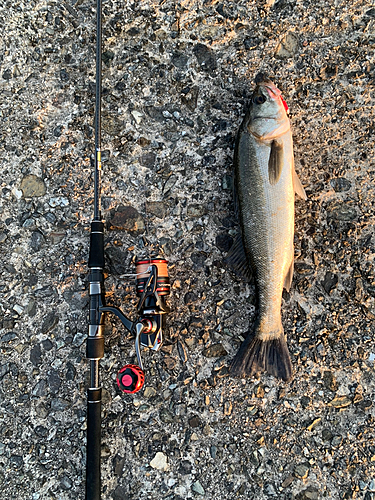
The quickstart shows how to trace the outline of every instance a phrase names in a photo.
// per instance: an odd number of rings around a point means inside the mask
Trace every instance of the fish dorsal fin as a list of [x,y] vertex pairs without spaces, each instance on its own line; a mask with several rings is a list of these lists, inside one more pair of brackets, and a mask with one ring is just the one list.
[[293,168],[293,185],[295,193],[303,199],[306,200],[307,198],[305,191],[297,174],[295,170]]
[[284,149],[282,141],[273,140],[271,144],[271,148],[268,165],[269,181],[271,185],[275,185],[279,181],[281,173],[283,167]]
[[235,238],[233,244],[224,260],[232,269],[234,273],[247,281],[250,281],[252,277],[252,272],[247,260],[245,251],[242,239],[241,234],[238,233]]
[[292,280],[294,271],[294,257],[293,259],[290,266],[288,271],[285,277],[283,287],[289,292],[291,285]]

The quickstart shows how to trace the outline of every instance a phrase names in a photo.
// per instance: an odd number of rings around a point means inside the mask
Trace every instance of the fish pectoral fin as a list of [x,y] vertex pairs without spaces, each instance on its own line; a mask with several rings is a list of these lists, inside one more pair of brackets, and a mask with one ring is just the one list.
[[234,272],[236,274],[247,281],[250,281],[252,277],[252,271],[247,261],[245,250],[242,239],[241,234],[237,234],[233,244],[224,260],[232,269]]
[[283,143],[281,141],[273,140],[271,144],[270,154],[268,164],[269,181],[271,185],[275,185],[279,181],[283,167],[284,151]]
[[293,185],[295,193],[303,199],[306,200],[307,198],[305,191],[299,178],[295,170],[293,170]]
[[283,286],[289,293],[290,289],[294,271],[294,257],[293,259],[290,266],[288,271],[284,279],[284,282]]

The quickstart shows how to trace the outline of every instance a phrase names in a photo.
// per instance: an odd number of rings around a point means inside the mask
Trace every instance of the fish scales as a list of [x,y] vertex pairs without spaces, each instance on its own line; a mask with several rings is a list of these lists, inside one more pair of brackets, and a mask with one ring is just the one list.
[[253,334],[246,338],[231,366],[231,370],[235,375],[242,376],[250,375],[258,371],[266,371],[286,380],[291,379],[292,369],[281,320],[281,307],[283,287],[289,288],[293,271],[294,251],[293,243],[294,233],[294,192],[296,187],[301,196],[305,197],[304,191],[294,171],[293,148],[291,130],[284,103],[280,91],[269,81],[259,83],[253,95],[252,104],[240,128],[237,138],[234,162],[235,174],[235,185],[242,236],[243,246],[247,261],[253,270],[258,296],[259,310]]
[[[292,159],[290,153],[284,155],[284,162],[281,175],[277,184],[273,186],[269,184],[268,163],[270,152],[270,144],[260,142],[244,129],[238,146],[241,151],[235,166],[236,189],[239,200],[241,226],[245,249],[249,254],[254,271],[259,300],[259,319],[267,324],[262,330],[263,335],[279,332],[281,327],[281,299],[283,286],[285,278],[293,261],[294,207],[294,191],[292,181]],[[280,138],[283,142],[287,151],[291,152],[291,134],[289,130]]]

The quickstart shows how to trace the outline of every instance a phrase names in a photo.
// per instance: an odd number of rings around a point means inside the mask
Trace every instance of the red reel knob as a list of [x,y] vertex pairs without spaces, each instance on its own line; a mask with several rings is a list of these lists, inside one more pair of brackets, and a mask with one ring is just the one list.
[[119,372],[117,376],[117,384],[119,388],[122,392],[132,394],[138,392],[142,388],[144,384],[145,376],[143,371],[140,367],[136,365],[128,364],[123,367]]

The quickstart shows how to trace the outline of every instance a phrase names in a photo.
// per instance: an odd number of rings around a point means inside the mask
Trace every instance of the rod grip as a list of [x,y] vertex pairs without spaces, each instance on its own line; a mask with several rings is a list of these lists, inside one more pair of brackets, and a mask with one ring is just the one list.
[[100,221],[92,221],[91,225],[90,244],[88,267],[91,268],[95,267],[100,268],[104,268],[105,261],[104,260],[104,223]]
[[100,500],[101,496],[101,478],[100,469],[101,447],[101,395],[102,391],[100,387],[97,389],[88,389],[87,422],[87,453],[86,476],[86,495],[85,500]]

